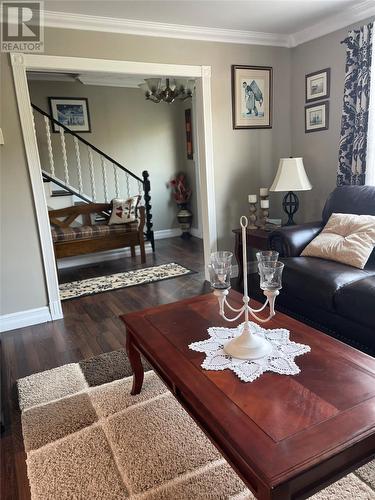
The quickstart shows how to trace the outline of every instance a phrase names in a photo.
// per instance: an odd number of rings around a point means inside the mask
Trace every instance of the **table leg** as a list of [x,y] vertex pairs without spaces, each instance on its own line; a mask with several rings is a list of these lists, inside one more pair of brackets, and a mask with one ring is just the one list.
[[132,335],[127,331],[126,349],[133,372],[133,383],[131,391],[131,395],[135,395],[140,393],[142,388],[144,376],[144,370],[143,365],[141,361],[141,356],[139,352],[136,348],[133,342]]
[[240,287],[244,286],[243,285],[243,265],[242,252],[242,248],[241,235],[237,234],[236,233],[235,248],[235,255],[238,265],[238,282]]

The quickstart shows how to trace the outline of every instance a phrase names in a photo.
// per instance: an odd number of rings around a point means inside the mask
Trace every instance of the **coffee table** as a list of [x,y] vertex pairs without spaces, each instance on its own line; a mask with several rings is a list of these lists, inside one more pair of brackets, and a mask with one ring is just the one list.
[[[127,350],[134,373],[132,394],[140,393],[143,381],[143,370],[140,353],[146,358],[177,399],[212,441],[259,500],[305,498],[375,457],[375,359],[279,312],[266,328],[286,328],[290,330],[292,340],[310,345],[312,351],[295,359],[302,372],[295,376],[266,373],[252,383],[242,383],[232,371],[206,371],[200,367],[205,355],[191,350],[187,346],[192,342],[208,338],[207,329],[212,326],[227,326],[219,316],[216,297],[210,294],[122,316],[127,332]],[[240,307],[242,296],[231,291],[231,300]]]

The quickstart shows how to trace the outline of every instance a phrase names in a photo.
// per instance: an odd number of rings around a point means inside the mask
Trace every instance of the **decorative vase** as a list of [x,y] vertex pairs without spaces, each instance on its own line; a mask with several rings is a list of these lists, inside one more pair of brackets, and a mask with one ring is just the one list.
[[177,219],[179,223],[182,232],[181,237],[184,239],[189,239],[191,236],[190,232],[192,221],[193,216],[189,209],[188,210],[187,205],[188,204],[184,203],[182,204],[178,204],[179,210],[177,214]]

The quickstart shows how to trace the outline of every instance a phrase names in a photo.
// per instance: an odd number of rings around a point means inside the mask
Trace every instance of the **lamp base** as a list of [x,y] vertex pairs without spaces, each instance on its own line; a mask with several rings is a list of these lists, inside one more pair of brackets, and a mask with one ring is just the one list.
[[286,226],[295,225],[295,223],[293,217],[294,215],[297,211],[299,207],[299,201],[297,196],[294,192],[290,191],[284,196],[283,200],[282,205],[285,212],[288,216],[288,220],[286,224],[285,223]]
[[272,349],[271,343],[266,339],[252,333],[248,324],[245,324],[241,335],[231,340],[224,345],[224,351],[234,358],[246,360],[257,359],[264,357],[270,353]]

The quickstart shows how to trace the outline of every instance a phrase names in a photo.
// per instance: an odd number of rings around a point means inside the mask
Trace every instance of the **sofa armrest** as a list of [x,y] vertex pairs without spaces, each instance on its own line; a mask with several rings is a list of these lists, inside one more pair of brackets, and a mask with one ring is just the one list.
[[270,248],[279,252],[280,257],[292,257],[299,256],[305,247],[319,234],[323,227],[323,223],[319,221],[317,222],[311,222],[303,224],[291,226],[286,226],[274,231],[270,235],[269,240]]

